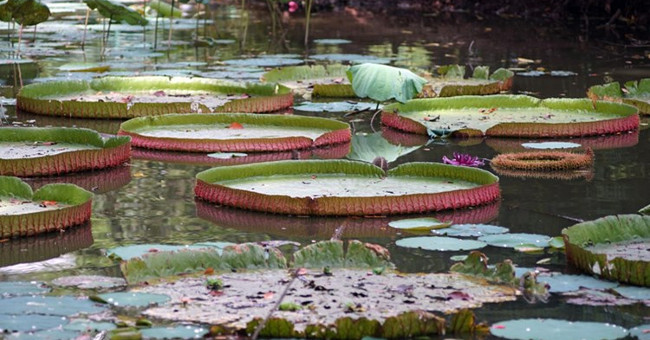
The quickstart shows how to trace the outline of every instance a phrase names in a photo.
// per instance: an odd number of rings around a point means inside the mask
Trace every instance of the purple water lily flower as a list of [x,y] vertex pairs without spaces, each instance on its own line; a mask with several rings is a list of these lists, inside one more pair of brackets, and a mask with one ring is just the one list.
[[484,165],[484,161],[480,159],[476,156],[454,152],[453,155],[453,159],[450,159],[444,155],[442,159],[443,163],[448,164],[461,166],[478,167]]

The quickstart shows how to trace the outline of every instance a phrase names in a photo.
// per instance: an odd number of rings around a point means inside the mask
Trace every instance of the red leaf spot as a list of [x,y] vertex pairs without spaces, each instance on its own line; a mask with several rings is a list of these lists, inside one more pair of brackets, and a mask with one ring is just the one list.
[[494,325],[493,328],[498,329],[505,329],[505,326],[503,325]]
[[155,248],[151,248],[147,251],[153,253],[159,252],[159,250]]
[[45,207],[50,206],[56,206],[57,204],[57,202],[55,201],[42,201],[42,205],[47,206]]
[[204,272],[205,275],[210,275],[214,274],[214,269],[212,267],[208,267]]
[[243,125],[237,122],[234,122],[230,124],[228,128],[231,129],[242,129],[244,128]]

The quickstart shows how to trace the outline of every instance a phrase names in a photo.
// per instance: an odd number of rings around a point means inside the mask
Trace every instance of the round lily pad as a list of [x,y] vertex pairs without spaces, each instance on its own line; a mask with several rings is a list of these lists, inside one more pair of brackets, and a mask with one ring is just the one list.
[[316,60],[324,60],[336,62],[349,62],[354,64],[365,63],[383,64],[387,64],[391,62],[391,58],[386,58],[367,55],[353,54],[319,54],[315,55],[311,55],[310,58]]
[[393,228],[399,229],[403,229],[408,231],[417,232],[427,232],[435,229],[446,228],[451,224],[448,222],[442,222],[437,219],[433,218],[413,218],[411,219],[407,219],[397,220],[389,222],[389,226]]
[[445,210],[487,203],[499,198],[498,179],[484,170],[433,163],[408,163],[392,169],[387,173],[372,164],[339,160],[307,160],[303,161],[284,161],[213,168],[197,174],[195,193],[197,197],[214,203],[268,212],[303,215],[379,215]]
[[245,152],[283,151],[319,147],[334,144],[346,143],[350,141],[350,128],[348,124],[331,119],[312,117],[276,115],[229,114],[201,114],[167,115],[152,117],[143,117],[132,119],[121,124],[118,134],[131,136],[133,146],[146,148],[178,151],[211,152],[220,151]]
[[170,297],[168,295],[160,294],[148,293],[126,292],[117,292],[115,293],[111,293],[99,294],[98,297],[110,304],[117,307],[134,307],[136,308],[145,307],[156,304],[162,304],[170,301]]
[[63,326],[64,330],[78,331],[87,332],[100,332],[100,331],[116,329],[118,327],[114,323],[108,322],[99,322],[82,319],[76,319]]
[[81,80],[55,81],[26,85],[17,96],[17,107],[21,110],[41,114],[70,117],[95,118],[130,118],[175,113],[246,112],[271,112],[286,108],[293,104],[293,96],[287,88],[275,85],[245,84],[214,79],[200,78],[151,76],[133,77],[115,77],[109,76],[85,81]]
[[541,274],[537,276],[537,281],[548,283],[550,286],[549,292],[556,293],[561,293],[573,291],[576,291],[582,288],[593,289],[609,289],[617,286],[618,284],[608,281],[599,280],[587,275],[572,275],[557,273],[552,273],[550,274]]
[[418,237],[406,238],[396,241],[396,245],[404,247],[438,251],[461,251],[479,249],[484,247],[488,244],[480,241],[470,240],[465,240],[448,237],[424,236],[422,237]]
[[144,329],[140,331],[144,338],[153,339],[196,339],[203,338],[209,331],[205,328],[188,325],[180,325],[173,327],[156,327]]
[[346,73],[350,66],[338,64],[330,64],[328,65],[310,65],[292,66],[276,68],[263,74],[261,78],[263,82],[270,83],[279,83],[289,88],[298,95],[303,96],[307,95],[311,93],[312,97],[357,97],[351,87]]
[[463,96],[447,98],[417,99],[404,104],[394,104],[384,107],[382,114],[382,123],[390,127],[409,132],[437,136],[472,136],[521,137],[537,138],[542,137],[572,137],[620,133],[637,129],[639,125],[639,118],[635,108],[627,105],[607,102],[593,102],[587,99],[548,99],[542,100],[528,96],[514,95],[496,95],[492,96]]
[[620,286],[613,289],[614,290],[625,298],[637,300],[646,300],[650,301],[650,288],[633,286]]
[[506,233],[510,230],[507,228],[498,226],[482,224],[454,224],[449,227],[436,230],[433,231],[434,234],[438,235],[454,237],[478,237],[486,235],[495,234],[501,234]]
[[304,60],[300,59],[269,55],[269,56],[260,57],[243,59],[236,59],[226,60],[222,62],[228,65],[239,66],[247,66],[270,67],[290,65],[298,65],[304,63]]
[[650,340],[650,324],[644,324],[646,325],[641,325],[630,329],[630,336],[631,336],[636,339],[641,340]]
[[311,112],[340,112],[353,111],[374,110],[378,105],[374,103],[345,101],[339,102],[315,102],[305,101],[298,105],[294,106],[294,109],[298,111]]
[[521,233],[508,233],[506,234],[487,235],[479,237],[479,240],[485,242],[491,246],[509,248],[513,248],[521,246],[533,246],[542,248],[547,247],[551,238],[545,235]]
[[581,144],[569,142],[531,142],[527,143],[520,144],[525,148],[530,149],[565,149],[576,148],[581,147]]
[[55,183],[46,185],[33,192],[30,186],[16,177],[0,176],[0,238],[7,238],[21,236],[30,236],[51,231],[59,231],[74,225],[82,224],[90,219],[93,194],[73,184],[59,184]]
[[51,290],[44,286],[41,282],[13,281],[6,281],[4,282],[0,282],[0,297],[18,296],[27,295],[34,295],[47,293]]
[[70,287],[82,289],[95,289],[102,290],[118,288],[126,286],[126,281],[121,278],[104,276],[94,275],[79,275],[75,276],[65,276],[54,279],[51,283],[56,286],[65,287]]
[[0,134],[0,175],[22,176],[20,177],[56,175],[71,172],[112,167],[122,164],[128,161],[130,157],[130,141],[128,137],[112,137],[104,138],[98,133],[89,129],[73,128],[38,128],[27,127],[23,128],[3,128]]
[[542,340],[572,340],[576,339],[589,340],[603,340],[624,338],[628,333],[628,330],[619,326],[613,324],[593,322],[572,321],[552,319],[519,319],[495,323],[490,329],[491,334],[497,336],[508,339],[516,339],[527,340],[531,339]]
[[59,327],[68,323],[68,319],[64,317],[53,315],[26,314],[10,315],[4,315],[0,314],[0,331],[7,332],[28,332]]
[[122,246],[111,249],[107,251],[107,256],[116,257],[122,260],[128,260],[137,257],[141,257],[146,254],[151,253],[156,253],[162,251],[178,251],[186,249],[196,249],[209,248],[213,249],[220,254],[225,246],[232,245],[230,242],[204,242],[191,245],[176,245],[154,244],[143,244]]
[[87,299],[80,299],[70,296],[55,297],[53,296],[20,296],[18,297],[0,299],[0,315],[4,314],[11,315],[34,314],[48,315],[62,317],[69,317],[78,314],[91,314],[100,313],[106,309]]

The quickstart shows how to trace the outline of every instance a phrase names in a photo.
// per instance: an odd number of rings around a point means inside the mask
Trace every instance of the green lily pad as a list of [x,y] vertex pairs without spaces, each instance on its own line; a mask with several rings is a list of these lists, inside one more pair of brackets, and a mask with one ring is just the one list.
[[650,286],[650,267],[648,263],[650,259],[648,248],[650,241],[650,216],[632,215],[621,215],[607,216],[596,220],[583,222],[562,230],[565,243],[568,262],[588,273],[595,274],[611,280],[643,286]]
[[64,340],[75,339],[83,335],[81,332],[69,330],[65,330],[60,328],[52,328],[54,329],[40,330],[42,331],[12,334],[12,338],[18,339],[37,340],[43,339],[54,340]]
[[393,144],[383,137],[382,133],[377,132],[372,134],[358,133],[352,136],[351,152],[345,157],[349,159],[362,161],[370,163],[374,161],[378,157],[383,157],[389,163],[393,162],[400,157],[413,152],[421,148],[422,145],[410,146],[406,146],[399,144]]
[[102,312],[106,309],[99,306],[87,299],[79,299],[69,296],[56,297],[50,296],[21,296],[17,297],[0,299],[0,314],[14,315],[33,314],[39,314],[51,316],[66,317],[78,314],[93,314]]
[[446,228],[452,224],[449,222],[443,222],[438,220],[434,218],[414,218],[410,219],[406,219],[391,221],[388,225],[393,228],[406,230],[412,232],[428,232],[437,229]]
[[348,81],[346,73],[350,66],[338,64],[331,64],[329,65],[310,65],[292,66],[276,68],[263,74],[261,80],[268,83],[279,83],[289,88],[298,95],[305,96],[310,93],[315,97],[356,97]]
[[0,238],[7,238],[21,236],[29,236],[50,231],[59,231],[74,225],[82,224],[90,219],[93,194],[75,185],[69,184],[59,184],[55,183],[46,185],[33,192],[30,186],[17,177],[0,176]]
[[465,240],[448,237],[425,236],[421,237],[414,237],[397,240],[395,245],[403,247],[439,251],[459,251],[479,249],[484,247],[488,244],[480,241],[470,240]]
[[7,333],[14,332],[30,332],[59,327],[68,323],[69,320],[60,316],[54,315],[26,314],[19,314],[17,315],[3,315],[0,319],[0,330]]
[[180,325],[173,327],[156,327],[144,329],[143,328],[140,332],[144,338],[153,339],[196,339],[203,338],[210,331],[204,328],[188,325]]
[[110,0],[83,0],[90,9],[97,9],[102,16],[119,22],[124,21],[131,25],[137,25],[144,26],[149,22],[136,11],[121,3]]
[[107,71],[111,68],[109,65],[97,63],[79,62],[74,62],[72,63],[67,63],[59,66],[59,70],[63,71],[72,72],[97,72],[99,73]]
[[581,144],[568,142],[530,142],[528,143],[523,143],[520,145],[527,149],[566,149],[577,148],[581,147]]
[[234,244],[227,242],[212,242],[210,243],[198,243],[190,245],[175,245],[153,244],[142,244],[123,246],[114,248],[107,250],[107,255],[124,260],[128,260],[148,254],[154,254],[160,252],[173,252],[191,249],[209,249],[220,255],[225,247]]
[[242,59],[232,59],[223,61],[223,63],[228,65],[242,67],[249,67],[253,66],[260,67],[272,67],[290,65],[296,65],[303,64],[305,60],[293,58],[287,58],[279,56],[268,55],[268,56],[252,58]]
[[76,128],[62,128],[56,127],[46,128],[22,127],[20,128],[4,128],[0,137],[0,175],[25,176],[38,176],[51,175],[86,170],[107,168],[125,163],[130,158],[130,139],[126,137],[114,137],[104,138],[98,133],[92,130]]
[[64,330],[76,331],[87,332],[96,332],[107,331],[112,330],[117,328],[116,324],[109,322],[99,322],[82,319],[74,319],[67,324],[63,326]]
[[543,137],[575,137],[618,133],[637,129],[639,125],[639,118],[634,107],[622,104],[605,102],[594,103],[587,99],[539,99],[527,96],[515,95],[494,95],[492,96],[462,96],[447,98],[417,99],[404,104],[393,104],[384,107],[382,114],[382,123],[396,129],[414,133],[427,134],[433,137],[450,135],[455,136],[485,136],[538,138]]
[[39,282],[15,281],[6,281],[4,282],[0,282],[0,297],[20,296],[27,295],[32,295],[45,294],[51,290]]
[[356,102],[345,101],[341,102],[314,102],[306,101],[294,106],[294,110],[308,112],[338,112],[355,111],[374,110],[378,105],[374,103]]
[[439,97],[447,97],[465,95],[481,95],[496,94],[502,91],[506,91],[511,88],[514,75],[512,71],[501,68],[490,74],[488,66],[476,66],[471,77],[465,79],[465,67],[458,65],[446,65],[438,68],[438,72],[442,77],[436,77],[424,76],[428,83],[424,87],[420,97],[428,98]]
[[455,237],[478,237],[486,235],[495,234],[503,234],[508,232],[510,230],[507,228],[498,226],[482,224],[454,224],[448,227],[436,230],[433,230],[433,233],[437,235]]
[[570,339],[597,340],[618,339],[627,336],[629,330],[613,324],[593,322],[573,321],[550,319],[519,319],[514,320],[499,322],[493,325],[490,329],[491,334],[502,338],[527,340],[531,339],[544,340],[559,340]]
[[[442,210],[478,204],[484,200],[492,201],[498,197],[498,179],[484,170],[433,163],[409,163],[389,170],[387,174],[381,169],[371,164],[339,160],[284,161],[213,168],[197,174],[196,195],[206,201],[254,210],[301,215],[378,215]],[[456,190],[463,190],[465,199],[455,199]],[[471,199],[473,193],[485,193]]]
[[334,268],[346,267],[347,268],[359,268],[394,267],[389,261],[390,257],[389,252],[383,247],[354,240],[350,241],[345,252],[343,248],[343,242],[338,240],[318,242],[304,247],[294,253],[294,267],[320,268],[327,266]]
[[129,292],[118,292],[114,293],[108,293],[100,294],[97,296],[109,304],[118,307],[133,307],[137,308],[146,307],[156,304],[162,304],[167,303],[170,299],[169,295],[147,293]]
[[47,21],[51,13],[49,7],[37,0],[9,0],[0,4],[0,20],[7,22],[14,20],[20,25],[29,26],[35,25]]
[[619,286],[612,289],[624,297],[629,299],[640,300],[645,300],[650,301],[650,288],[633,286]]
[[393,99],[403,103],[411,99],[421,92],[426,80],[410,71],[409,70],[385,65],[364,63],[359,65],[352,66],[347,72],[354,91],[357,96],[363,98],[369,98],[378,102],[381,102]]
[[51,283],[56,286],[70,288],[70,287],[82,289],[92,289],[103,290],[126,287],[126,281],[122,278],[93,275],[78,275],[76,276],[65,276],[54,279]]
[[350,142],[350,128],[348,124],[330,119],[314,117],[277,115],[233,114],[189,114],[134,118],[121,124],[118,134],[131,136],[133,146],[145,148],[179,151],[206,152],[224,151],[239,152],[261,152],[305,149]]
[[609,289],[617,286],[616,283],[596,279],[590,276],[582,275],[572,275],[557,273],[553,273],[549,274],[541,274],[537,276],[537,281],[540,282],[548,283],[550,286],[549,292],[554,293],[563,293],[572,291],[576,291],[582,288],[593,289]]
[[644,324],[646,325],[641,325],[630,329],[630,336],[631,336],[636,339],[641,340],[650,340],[650,324]]
[[333,62],[349,62],[353,64],[369,63],[380,64],[387,64],[391,62],[391,58],[375,57],[377,56],[354,54],[340,54],[335,53],[331,54],[321,54],[311,55],[310,58],[316,60],[325,60]]
[[334,45],[347,44],[352,42],[350,40],[342,39],[315,39],[313,42],[317,44],[326,45]]
[[485,242],[489,245],[497,247],[512,248],[520,246],[530,245],[541,248],[548,247],[548,244],[551,238],[545,235],[521,233],[509,233],[505,234],[487,235],[479,237],[479,240]]
[[621,89],[621,85],[617,82],[610,83],[602,85],[598,85],[590,87],[587,94],[592,100],[603,100],[626,103],[637,107],[640,113],[647,115],[650,114],[650,78],[648,78],[635,81],[629,81],[624,84],[625,90]]
[[54,81],[27,85],[21,89],[17,97],[17,107],[23,111],[58,116],[92,118],[117,118],[121,119],[175,113],[244,112],[270,112],[289,107],[293,104],[293,96],[288,88],[271,84],[249,84],[226,81],[217,79],[199,78],[147,76],[137,77],[113,77],[109,76],[87,80]]

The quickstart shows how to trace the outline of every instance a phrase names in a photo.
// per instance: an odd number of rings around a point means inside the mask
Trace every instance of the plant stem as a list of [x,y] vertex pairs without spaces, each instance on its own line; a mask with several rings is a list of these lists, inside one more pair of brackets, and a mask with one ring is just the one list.
[[88,8],[86,12],[85,20],[84,24],[84,28],[81,46],[81,49],[84,50],[85,46],[86,37],[88,21],[89,20],[90,8]]
[[305,15],[306,15],[305,28],[305,33],[304,42],[306,48],[308,46],[309,36],[309,32],[310,22],[311,12],[313,1],[314,0],[307,0],[307,7]]
[[175,0],[172,0],[171,3],[170,25],[169,29],[168,42],[168,48],[171,49],[171,41],[173,29],[173,16],[174,10]]

